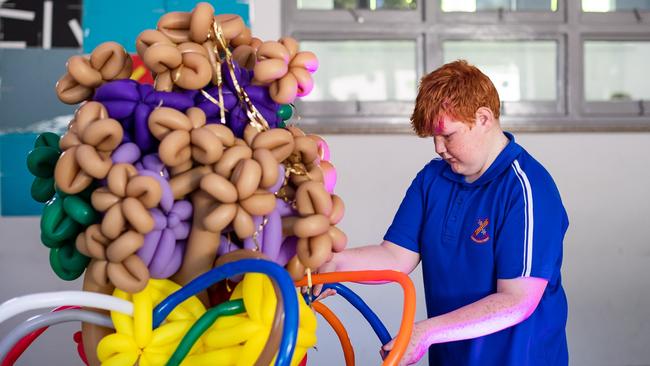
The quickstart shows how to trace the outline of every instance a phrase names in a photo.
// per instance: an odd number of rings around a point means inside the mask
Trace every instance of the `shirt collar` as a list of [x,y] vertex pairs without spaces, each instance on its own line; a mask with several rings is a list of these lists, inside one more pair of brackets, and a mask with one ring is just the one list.
[[511,133],[503,131],[509,141],[503,150],[499,154],[495,160],[490,166],[476,181],[469,183],[465,180],[465,176],[453,172],[448,163],[446,165],[442,173],[446,178],[464,185],[470,187],[480,186],[489,182],[504,172],[521,152],[523,148],[515,142],[514,136]]

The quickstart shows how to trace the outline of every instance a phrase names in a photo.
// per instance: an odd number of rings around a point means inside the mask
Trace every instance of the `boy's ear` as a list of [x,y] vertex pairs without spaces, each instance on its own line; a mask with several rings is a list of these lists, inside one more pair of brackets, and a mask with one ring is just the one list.
[[476,112],[476,123],[486,127],[492,127],[495,123],[495,118],[490,108],[484,107],[479,107]]

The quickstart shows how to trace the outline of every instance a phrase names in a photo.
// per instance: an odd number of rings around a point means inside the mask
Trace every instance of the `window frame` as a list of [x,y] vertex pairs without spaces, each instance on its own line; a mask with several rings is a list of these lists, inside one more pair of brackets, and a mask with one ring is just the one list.
[[[641,99],[628,101],[586,101],[585,92],[584,67],[581,75],[581,87],[580,89],[583,94],[582,98],[583,102],[582,107],[582,113],[588,116],[628,116],[632,117],[637,116],[641,117],[646,116],[650,116],[650,100]],[[585,43],[591,41],[632,41],[630,42],[638,41],[647,42],[650,46],[650,34],[645,36],[637,35],[625,35],[619,34],[615,35],[609,34],[609,35],[585,33],[582,36],[580,56],[585,57],[584,49]]]
[[[401,101],[304,101],[297,99],[294,103],[301,118],[301,124],[315,125],[321,117],[330,120],[356,118],[361,119],[368,127],[383,123],[394,124],[393,119],[401,118],[412,111],[415,102]],[[423,36],[415,33],[403,33],[398,35],[369,33],[358,33],[351,37],[344,34],[334,33],[301,32],[295,34],[298,39],[312,41],[345,41],[349,40],[358,41],[368,40],[377,41],[405,40],[415,42],[416,61],[415,68],[417,81],[423,74],[424,66],[423,57],[424,41]]]
[[[508,34],[492,35],[442,35],[439,39],[441,51],[444,48],[443,43],[446,41],[478,41],[482,40],[491,42],[510,41],[532,42],[537,41],[555,41],[557,46],[556,53],[556,101],[501,101],[501,109],[504,114],[502,118],[505,122],[511,117],[532,115],[555,116],[560,116],[566,114],[566,99],[564,83],[565,77],[564,73],[565,69],[563,60],[565,60],[564,50],[565,40],[562,36],[549,34],[547,35],[528,35],[513,33]],[[440,52],[437,64],[442,65],[444,61],[444,55]]]
[[[296,0],[282,0],[282,34],[313,40],[363,40],[416,39],[417,73],[418,80],[427,72],[443,65],[442,44],[447,40],[488,40],[492,41],[515,40],[529,41],[552,40],[557,42],[557,101],[502,102],[502,126],[513,131],[539,132],[622,131],[650,131],[650,101],[618,102],[586,102],[584,95],[584,42],[594,40],[649,40],[650,11],[641,11],[642,21],[638,21],[633,11],[602,13],[582,13],[582,0],[559,0],[557,11],[512,11],[442,12],[440,0],[430,1],[420,0],[415,10],[356,10],[356,15],[364,18],[363,23],[356,22],[354,13],[343,10],[299,10]],[[307,102],[297,100],[295,104],[300,125],[315,133],[412,133],[409,120],[414,103],[382,101],[376,102]],[[396,27],[403,22],[408,22],[408,27]]]

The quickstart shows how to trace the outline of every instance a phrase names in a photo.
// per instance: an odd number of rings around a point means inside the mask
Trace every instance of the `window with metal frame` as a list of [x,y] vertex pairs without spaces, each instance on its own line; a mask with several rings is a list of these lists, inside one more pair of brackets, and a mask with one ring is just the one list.
[[297,37],[303,49],[314,50],[321,60],[321,69],[315,74],[316,88],[313,94],[296,102],[301,125],[314,132],[327,133],[411,132],[409,121],[420,77],[447,62],[462,58],[477,66],[493,80],[502,100],[502,123],[506,128],[517,131],[650,131],[650,74],[643,67],[650,54],[650,0],[339,0],[283,0],[283,33]]

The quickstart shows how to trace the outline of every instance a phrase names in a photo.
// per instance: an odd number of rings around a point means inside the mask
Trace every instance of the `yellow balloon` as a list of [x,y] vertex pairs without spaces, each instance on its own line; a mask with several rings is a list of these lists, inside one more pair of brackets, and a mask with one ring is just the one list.
[[[165,365],[184,336],[192,326],[206,311],[202,303],[196,297],[192,297],[182,303],[172,311],[160,327],[152,329],[153,320],[152,316],[154,307],[172,293],[180,289],[178,285],[168,280],[151,279],[144,290],[133,295],[119,290],[115,291],[114,296],[134,303],[134,312],[133,317],[111,311],[111,316],[117,332],[107,336],[99,342],[97,353],[102,366],[134,365],[145,366],[160,366]],[[244,366],[253,365],[261,353],[269,337],[278,301],[271,280],[263,274],[248,273],[244,277],[231,294],[231,300],[242,299],[247,312],[242,314],[220,317],[195,344],[181,366]],[[290,364],[294,366],[302,360],[308,349],[316,344],[316,317],[313,311],[309,308],[300,294],[296,292],[299,305],[299,326],[295,352]]]
[[[224,360],[215,361],[215,365],[227,365],[246,366],[253,365],[263,350],[272,328],[277,300],[272,282],[266,275],[255,273],[248,273],[232,292],[230,300],[243,299],[246,310],[244,314],[220,317],[205,334],[204,339],[206,353],[193,355],[187,358],[194,360],[203,359],[204,355],[211,352],[241,349],[240,355],[232,363],[228,363]],[[296,292],[299,305],[299,327],[295,353],[291,361],[291,365],[296,365],[302,360],[308,349],[316,344],[316,317],[313,311],[309,308],[300,294]],[[204,365],[200,363],[191,363],[191,366]]]
[[263,281],[264,275],[256,273],[250,273],[245,275],[241,285],[243,294],[243,299],[246,311],[246,312],[252,321],[261,322],[261,315],[262,299],[265,294],[263,292]]
[[234,365],[240,357],[243,347],[241,346],[236,346],[202,353],[188,356],[181,364],[183,366],[227,366]]
[[224,328],[220,328],[216,331],[210,332],[205,336],[205,344],[209,347],[217,349],[234,346],[247,341],[249,339],[254,335],[262,330],[263,326],[259,323],[248,319],[243,319],[243,322],[231,327]]
[[[119,290],[115,291],[114,296],[133,302],[134,306],[133,317],[111,311],[111,316],[117,332],[104,337],[98,344],[97,354],[102,366],[125,366],[138,364],[140,366],[160,366],[165,365],[184,336],[194,323],[206,311],[203,305],[196,297],[192,297],[177,306],[170,314],[160,327],[153,329],[153,308],[172,293],[178,290],[180,286],[168,280],[151,279],[144,290],[135,294],[129,294]],[[191,350],[190,354],[202,352],[205,347],[200,339]]]

